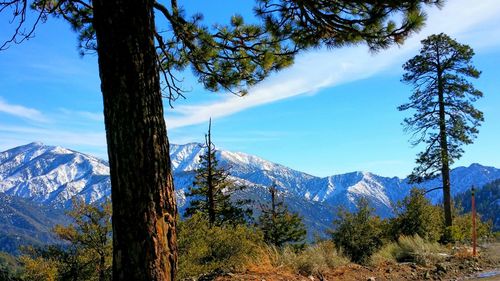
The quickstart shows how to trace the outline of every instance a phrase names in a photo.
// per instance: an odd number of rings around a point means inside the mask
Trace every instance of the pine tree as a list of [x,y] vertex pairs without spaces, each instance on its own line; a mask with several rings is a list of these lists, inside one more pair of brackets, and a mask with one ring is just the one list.
[[[365,42],[374,50],[400,43],[423,26],[425,15],[422,4],[440,5],[442,0],[374,1],[307,1],[257,0],[255,10],[257,17],[256,23],[246,24],[241,16],[233,16],[229,24],[204,24],[200,13],[187,15],[176,0],[164,2],[149,0],[122,1],[112,0],[84,0],[74,1],[52,0],[14,0],[0,2],[0,13],[12,12],[10,22],[13,26],[13,34],[0,44],[0,51],[32,37],[37,24],[46,20],[51,15],[65,19],[79,34],[79,41],[82,51],[97,51],[98,57],[113,201],[113,280],[174,280],[177,257],[176,246],[176,207],[170,162],[166,125],[164,120],[162,95],[165,94],[170,102],[184,93],[175,74],[190,68],[206,89],[216,91],[222,89],[240,94],[272,73],[291,65],[296,54],[303,50],[324,45],[334,48]],[[33,21],[28,20],[30,6],[36,10]]]
[[397,240],[400,235],[410,236],[419,235],[420,237],[430,241],[436,241],[441,238],[443,222],[439,207],[431,204],[430,200],[425,197],[425,193],[421,190],[416,188],[412,188],[409,195],[405,197],[402,201],[397,202],[395,210],[396,216],[392,221],[393,234],[393,238]]
[[208,132],[205,136],[205,153],[200,156],[200,162],[201,166],[196,170],[195,180],[186,195],[188,197],[193,197],[185,211],[185,214],[188,218],[198,212],[206,215],[210,225],[214,225],[233,224],[233,225],[246,223],[251,214],[251,210],[242,207],[250,201],[246,200],[236,200],[234,203],[231,198],[235,191],[241,190],[245,188],[244,186],[239,186],[229,178],[230,176],[229,171],[220,166],[216,154],[216,150],[211,138],[211,119],[209,125]]
[[283,201],[279,201],[276,186],[274,185],[269,188],[269,190],[271,197],[270,207],[262,207],[262,213],[259,217],[258,222],[259,228],[263,231],[265,242],[276,246],[281,247],[288,243],[300,244],[304,239],[306,235],[306,230],[301,218],[298,214],[289,212],[288,208],[285,206]]
[[442,180],[445,222],[445,227],[450,227],[452,223],[452,214],[450,174],[450,166],[463,155],[462,146],[472,143],[478,132],[478,127],[484,119],[482,112],[473,107],[472,103],[482,96],[482,92],[476,89],[468,79],[473,78],[479,78],[480,72],[473,66],[471,61],[474,53],[471,47],[459,43],[442,33],[437,35],[432,35],[422,41],[422,47],[419,54],[405,63],[403,67],[406,72],[403,76],[403,82],[413,85],[414,91],[410,98],[410,102],[402,105],[398,109],[402,111],[411,109],[416,111],[412,117],[403,120],[407,130],[413,132],[415,138],[413,145],[425,144],[425,150],[418,154],[416,162],[417,166],[410,176],[411,182],[418,182],[435,177],[440,172]]
[[378,250],[383,244],[383,223],[379,217],[373,216],[374,209],[369,206],[369,201],[365,198],[360,198],[357,202],[357,210],[354,214],[342,209],[339,210],[338,216],[333,222],[334,228],[330,232],[334,243],[338,250],[341,251],[350,258],[353,262],[360,263],[366,263],[374,252]]

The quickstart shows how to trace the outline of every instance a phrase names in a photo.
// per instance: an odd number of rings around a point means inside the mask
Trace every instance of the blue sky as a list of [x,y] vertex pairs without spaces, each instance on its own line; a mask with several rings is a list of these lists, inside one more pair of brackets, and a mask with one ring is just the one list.
[[[185,87],[192,90],[186,95],[187,99],[176,102],[173,109],[166,107],[166,118],[170,141],[174,143],[202,142],[209,116],[213,118],[213,138],[217,146],[223,149],[248,153],[318,176],[324,176],[358,170],[370,171],[385,176],[405,176],[413,169],[415,156],[421,148],[413,148],[408,142],[410,135],[404,133],[400,122],[409,114],[398,112],[395,107],[407,101],[412,89],[399,81],[403,72],[400,66],[418,52],[420,40],[433,33],[445,32],[462,43],[469,44],[477,52],[473,62],[484,74],[474,83],[486,96],[475,105],[485,113],[485,121],[474,144],[466,147],[464,156],[454,166],[476,163],[500,167],[500,94],[500,2],[496,0],[473,1],[457,0],[447,2],[443,9],[428,9],[427,25],[423,30],[406,41],[404,45],[372,54],[363,46],[329,50],[320,49],[307,52],[297,57],[294,66],[272,76],[250,90],[249,96],[241,98],[225,93],[210,93],[203,90],[189,72],[183,74]],[[34,141],[67,147],[106,158],[105,139],[96,55],[78,56],[76,36],[65,22],[51,18],[47,23],[38,27],[35,38],[0,53],[0,151]],[[251,1],[207,1],[195,0],[186,7],[187,13],[203,11],[208,22],[220,21],[226,22],[232,13],[249,10]],[[5,15],[0,17],[0,39],[4,40],[10,33]]]

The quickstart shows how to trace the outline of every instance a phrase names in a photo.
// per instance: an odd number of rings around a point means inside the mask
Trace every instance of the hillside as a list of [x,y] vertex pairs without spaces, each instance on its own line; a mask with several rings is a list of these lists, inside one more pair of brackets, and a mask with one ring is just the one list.
[[40,245],[58,242],[52,234],[52,228],[57,224],[63,224],[68,223],[68,219],[65,215],[63,210],[47,207],[15,196],[11,196],[0,193],[0,252],[18,253],[20,245]]
[[[488,221],[492,221],[493,231],[500,231],[500,180],[496,180],[476,189],[475,193],[476,209],[482,220]],[[471,191],[469,190],[459,194],[455,197],[456,204],[463,208],[463,212],[466,213],[471,212]]]

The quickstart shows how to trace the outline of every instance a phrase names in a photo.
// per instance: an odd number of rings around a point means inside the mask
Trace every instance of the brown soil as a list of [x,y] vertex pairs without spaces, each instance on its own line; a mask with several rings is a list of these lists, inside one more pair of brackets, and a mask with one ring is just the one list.
[[413,263],[401,263],[395,264],[387,263],[375,267],[352,264],[335,268],[321,273],[314,276],[305,276],[298,274],[294,274],[283,269],[252,269],[241,273],[227,274],[216,279],[220,281],[239,280],[274,281],[319,281],[326,280],[330,281],[341,280],[345,281],[398,280],[404,281],[411,280],[457,280],[500,281],[500,276],[498,275],[492,277],[482,278],[477,277],[479,273],[495,270],[500,270],[500,243],[486,245],[482,248],[480,257],[475,258],[464,256],[459,256],[449,257],[438,263],[426,266],[420,266]]

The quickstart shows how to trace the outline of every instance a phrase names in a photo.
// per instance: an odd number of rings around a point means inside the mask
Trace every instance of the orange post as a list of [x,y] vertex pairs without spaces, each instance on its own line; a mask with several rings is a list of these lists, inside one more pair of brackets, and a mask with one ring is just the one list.
[[476,256],[477,252],[476,251],[477,244],[476,237],[476,217],[475,198],[475,190],[474,186],[472,186],[471,193],[471,200],[472,222],[472,236],[473,252],[473,256]]

